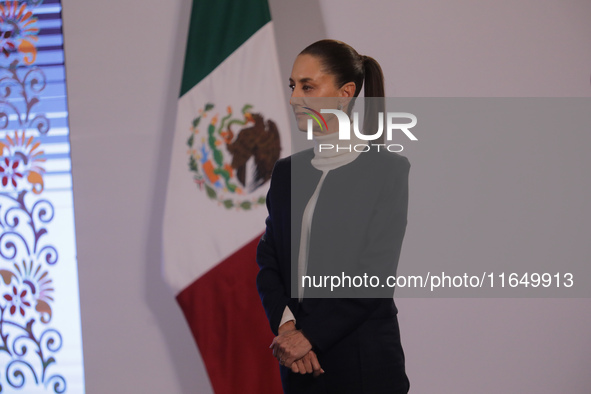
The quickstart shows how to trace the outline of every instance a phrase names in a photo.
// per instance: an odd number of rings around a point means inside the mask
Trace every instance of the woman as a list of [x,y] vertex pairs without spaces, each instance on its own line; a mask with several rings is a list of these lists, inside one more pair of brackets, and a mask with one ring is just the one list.
[[[325,127],[314,126],[315,148],[278,161],[274,168],[267,200],[269,215],[266,221],[266,231],[258,246],[257,259],[260,269],[257,279],[258,290],[275,338],[271,346],[274,356],[279,360],[283,389],[287,393],[408,393],[409,383],[406,375],[397,319],[397,310],[392,298],[311,298],[315,293],[301,283],[301,275],[322,274],[323,262],[329,261],[337,264],[343,271],[360,273],[369,267],[379,267],[378,272],[394,274],[406,226],[409,163],[405,157],[384,151],[360,153],[354,150],[323,150],[319,147],[339,144],[337,117],[325,114]],[[320,106],[334,108],[349,114],[363,84],[365,97],[384,97],[383,75],[379,64],[372,58],[360,55],[347,44],[333,40],[321,40],[304,49],[295,60],[290,80],[291,102],[300,130],[307,131],[310,111]],[[292,287],[297,287],[297,297],[292,297]]]

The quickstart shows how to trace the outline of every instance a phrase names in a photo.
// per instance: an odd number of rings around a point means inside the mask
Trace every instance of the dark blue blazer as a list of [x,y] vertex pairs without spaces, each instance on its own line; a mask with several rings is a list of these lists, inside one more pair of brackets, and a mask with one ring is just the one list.
[[[280,160],[275,165],[267,198],[268,217],[266,221],[266,230],[257,248],[257,261],[260,268],[257,278],[257,287],[272,330],[275,336],[286,305],[294,314],[297,326],[311,342],[325,373],[319,378],[291,373],[288,368],[280,367],[285,392],[296,393],[407,393],[409,385],[404,366],[404,355],[400,342],[396,307],[392,298],[393,289],[387,289],[377,297],[367,298],[367,294],[353,297],[346,293],[333,293],[334,298],[326,298],[326,290],[306,288],[304,299],[300,303],[292,290],[297,288],[297,258],[303,211],[317,185],[322,173],[310,164],[314,151],[308,150]],[[382,280],[388,275],[395,275],[407,221],[409,162],[404,156],[385,151],[379,152],[373,151],[363,153],[353,162],[328,172],[314,211],[309,248],[307,275],[340,275],[341,270],[351,276],[371,272],[379,275]]]

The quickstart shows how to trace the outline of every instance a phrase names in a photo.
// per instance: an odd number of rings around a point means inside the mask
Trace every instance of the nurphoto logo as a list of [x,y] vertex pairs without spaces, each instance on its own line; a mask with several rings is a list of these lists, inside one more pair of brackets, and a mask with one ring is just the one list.
[[[308,107],[302,107],[310,112],[305,113],[312,118],[307,120],[307,140],[313,140],[313,132],[314,122],[320,127],[321,132],[327,132],[328,128],[327,123],[321,114],[332,114],[336,116],[338,120],[339,134],[339,141],[351,141],[351,124],[353,127],[353,132],[357,140],[368,141],[367,143],[361,143],[345,145],[339,144],[319,144],[319,150],[343,150],[361,152],[366,152],[370,150],[372,145],[377,147],[378,152],[382,148],[386,149],[391,152],[402,152],[403,146],[399,144],[369,143],[369,141],[375,141],[381,138],[384,133],[384,116],[382,112],[378,112],[378,130],[373,134],[364,134],[360,131],[359,124],[359,117],[358,112],[353,112],[353,122],[345,112],[337,109],[321,109],[320,112]],[[414,114],[403,112],[387,112],[385,117],[386,119],[385,136],[384,140],[391,141],[395,132],[401,131],[407,137],[414,142],[418,140],[414,134],[409,130],[417,125],[417,118]],[[402,119],[410,120],[410,122],[404,123],[397,123]]]

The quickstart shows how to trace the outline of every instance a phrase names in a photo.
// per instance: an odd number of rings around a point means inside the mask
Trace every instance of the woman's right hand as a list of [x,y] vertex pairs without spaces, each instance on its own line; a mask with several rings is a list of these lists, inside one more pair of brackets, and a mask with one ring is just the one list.
[[[314,351],[310,350],[305,356],[300,359],[293,362],[291,366],[292,372],[301,374],[312,373],[316,377],[325,372],[321,367]],[[282,325],[278,329],[278,334],[281,335],[286,332],[291,331],[295,331],[296,327],[294,321],[290,320]]]
[[324,372],[319,363],[316,354],[311,349],[305,356],[300,359],[293,362],[291,368],[292,372],[301,374],[312,373],[314,377],[317,377]]

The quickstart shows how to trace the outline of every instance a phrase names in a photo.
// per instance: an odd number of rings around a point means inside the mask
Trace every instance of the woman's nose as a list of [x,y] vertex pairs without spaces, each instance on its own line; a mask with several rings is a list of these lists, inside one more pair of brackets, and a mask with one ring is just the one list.
[[290,99],[290,105],[294,106],[295,105],[301,105],[302,103],[302,97],[296,92],[298,91],[294,89],[291,94]]

